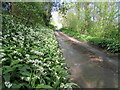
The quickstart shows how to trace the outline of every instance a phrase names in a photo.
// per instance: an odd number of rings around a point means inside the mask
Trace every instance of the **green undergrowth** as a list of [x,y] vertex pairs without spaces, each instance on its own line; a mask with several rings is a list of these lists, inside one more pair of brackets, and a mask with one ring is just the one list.
[[63,28],[61,28],[61,32],[62,31],[67,34],[71,36],[73,36],[77,38],[79,38],[87,42],[92,42],[93,44],[105,49],[113,53],[119,53],[120,51],[120,41],[119,40],[104,38],[98,37],[94,37],[82,34],[78,33],[79,32],[74,32],[74,31]]
[[2,57],[1,55],[1,59],[0,63],[2,64],[2,68],[0,68],[1,71],[2,69],[2,88],[52,88],[56,89],[61,88],[71,88],[72,86],[76,86],[76,84],[68,82],[69,76],[70,76],[67,71],[67,66],[65,63],[59,48],[58,42],[56,40],[53,30],[46,28],[40,25],[37,25],[37,27],[33,27],[31,26],[27,27],[19,22],[17,19],[8,15],[3,15],[2,17],[3,21],[2,25],[2,49],[0,50]]

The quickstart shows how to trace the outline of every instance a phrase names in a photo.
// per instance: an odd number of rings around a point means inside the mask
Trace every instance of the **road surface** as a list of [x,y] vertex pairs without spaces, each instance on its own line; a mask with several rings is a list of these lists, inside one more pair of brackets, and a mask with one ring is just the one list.
[[64,57],[65,57],[65,61],[68,65],[69,67],[69,71],[71,75],[70,82],[72,82],[76,83],[82,88],[118,88],[118,61],[110,58],[104,53],[90,46],[85,43],[78,40],[65,34],[64,33],[59,31],[55,31],[55,34]]

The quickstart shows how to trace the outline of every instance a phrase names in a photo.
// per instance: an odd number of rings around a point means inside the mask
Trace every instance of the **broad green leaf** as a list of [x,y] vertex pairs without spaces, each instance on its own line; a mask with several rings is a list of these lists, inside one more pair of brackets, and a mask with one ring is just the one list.
[[42,84],[41,85],[37,85],[36,88],[48,88],[46,89],[53,88],[51,86]]
[[5,82],[9,82],[10,80],[10,74],[8,73],[6,74],[4,74],[3,77],[5,81]]

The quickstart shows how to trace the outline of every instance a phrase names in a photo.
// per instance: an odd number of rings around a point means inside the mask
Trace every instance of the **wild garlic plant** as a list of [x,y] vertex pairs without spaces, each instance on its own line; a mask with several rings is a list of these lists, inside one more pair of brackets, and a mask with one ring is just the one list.
[[72,83],[68,85],[68,81],[69,75],[66,69],[66,65],[64,62],[64,58],[63,58],[59,48],[59,46],[55,36],[53,30],[47,28],[41,27],[34,27],[36,28],[31,27],[27,27],[22,24],[21,24],[18,22],[16,22],[16,19],[12,17],[12,18],[8,15],[3,15],[3,20],[2,47],[3,51],[2,52],[3,56],[1,61],[2,63],[3,79],[3,83],[2,87],[5,88],[57,88],[63,88],[71,85],[72,87]]

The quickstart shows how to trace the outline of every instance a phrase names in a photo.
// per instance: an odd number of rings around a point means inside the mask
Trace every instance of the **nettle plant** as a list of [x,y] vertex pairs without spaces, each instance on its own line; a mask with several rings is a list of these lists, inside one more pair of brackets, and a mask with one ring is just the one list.
[[2,87],[5,88],[56,88],[72,88],[72,86],[76,86],[76,84],[68,82],[69,76],[66,65],[64,62],[64,58],[63,58],[59,48],[58,42],[56,40],[54,33],[51,29],[49,29],[42,27],[33,27],[35,28],[30,27],[26,27],[26,26],[19,23],[15,18],[8,15],[3,15],[3,21],[2,40],[2,48],[1,52],[2,58],[1,62],[2,64],[2,78],[3,82]]

